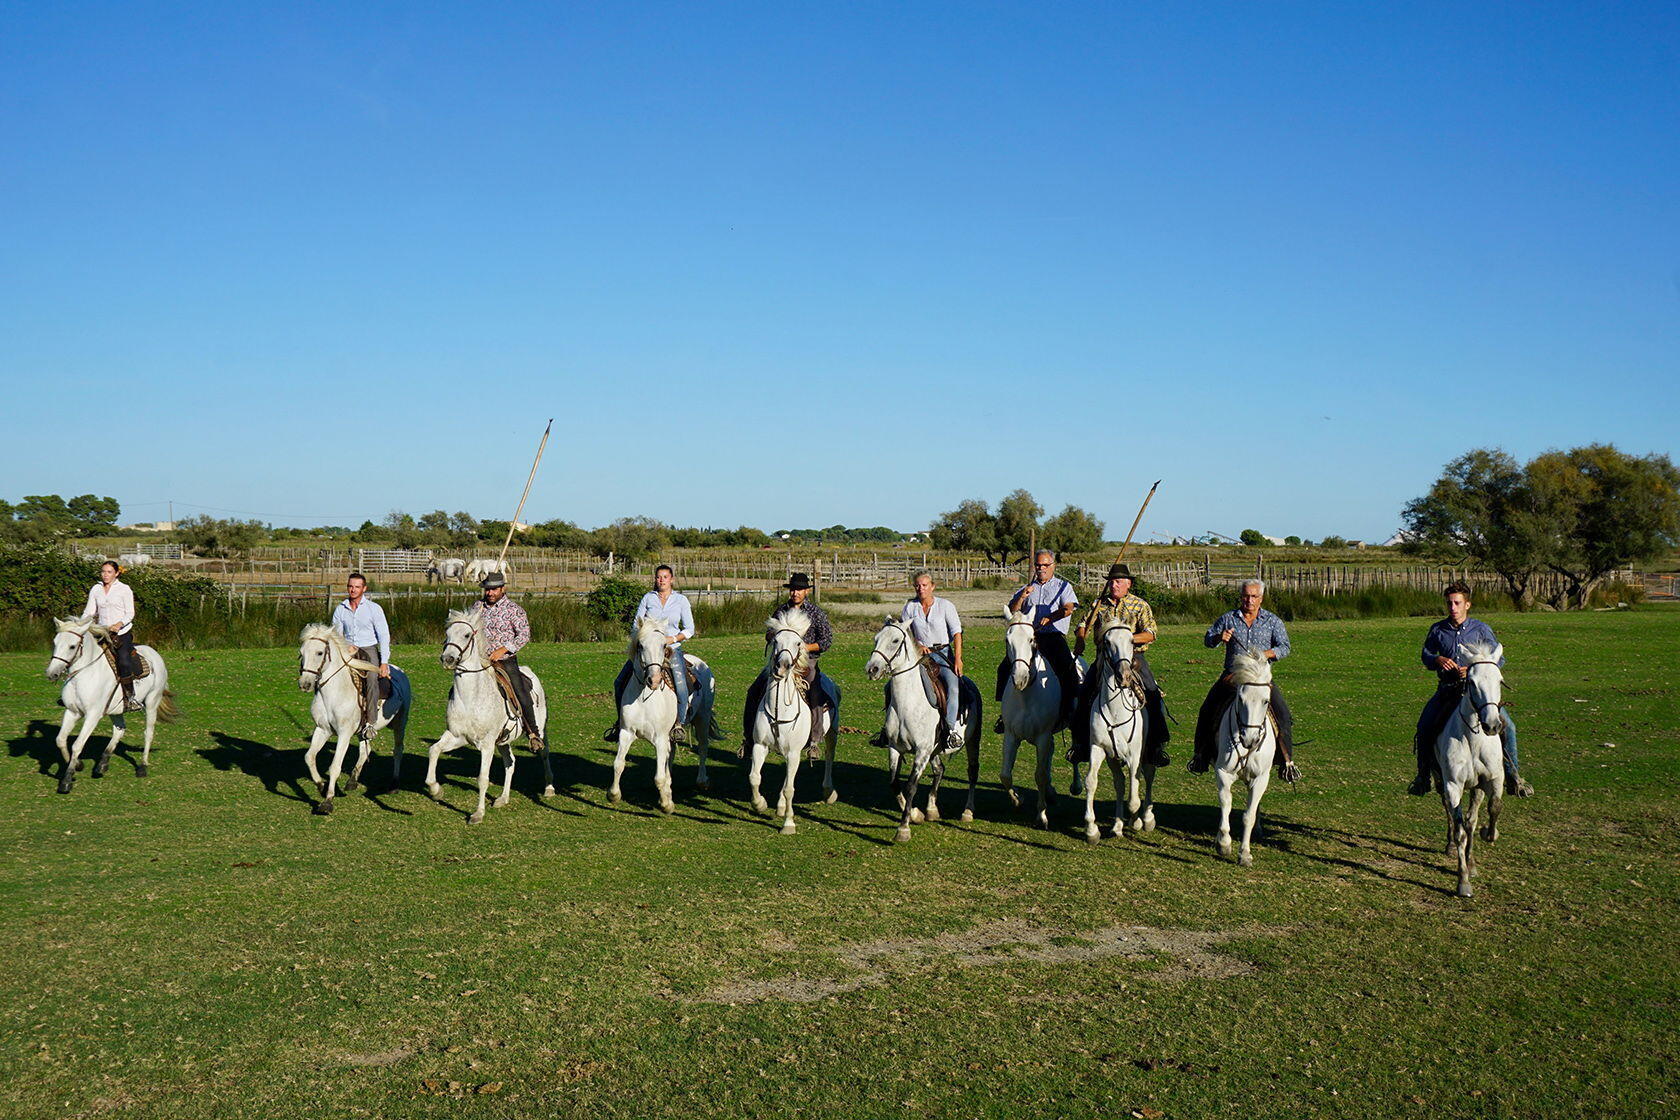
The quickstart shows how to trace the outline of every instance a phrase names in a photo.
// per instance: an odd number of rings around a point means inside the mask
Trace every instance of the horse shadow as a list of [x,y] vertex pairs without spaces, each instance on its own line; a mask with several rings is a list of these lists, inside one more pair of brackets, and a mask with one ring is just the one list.
[[303,761],[305,749],[283,750],[269,744],[233,735],[223,731],[211,730],[209,734],[214,746],[198,748],[196,752],[218,770],[226,772],[237,771],[259,780],[270,794],[312,806],[316,803],[311,784],[306,790],[306,768]]
[[36,761],[38,773],[44,775],[55,774],[63,759],[55,742],[60,727],[48,721],[38,719],[30,721],[23,736],[9,740],[9,755],[14,758],[29,757]]
[[[1410,853],[1428,850],[1411,844],[1384,837],[1373,837],[1333,828],[1309,825],[1286,818],[1274,818],[1269,822],[1275,834],[1274,846],[1306,860],[1371,875],[1386,881],[1406,884],[1453,897],[1457,891],[1442,879],[1444,864],[1433,859],[1420,858]],[[1294,840],[1337,844],[1355,853],[1370,853],[1384,861],[1406,865],[1437,876],[1432,881],[1392,872],[1371,861],[1346,856],[1315,853]],[[1374,845],[1387,845],[1399,851],[1393,853],[1376,851]]]

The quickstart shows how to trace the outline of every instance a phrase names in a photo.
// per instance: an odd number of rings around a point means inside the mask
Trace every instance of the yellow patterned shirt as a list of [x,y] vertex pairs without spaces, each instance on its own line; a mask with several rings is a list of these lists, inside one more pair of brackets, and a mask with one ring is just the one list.
[[1104,594],[1095,601],[1079,626],[1080,633],[1096,637],[1114,619],[1131,628],[1135,633],[1145,631],[1156,634],[1156,624],[1152,609],[1148,603],[1136,594],[1128,593],[1123,599],[1116,601]]

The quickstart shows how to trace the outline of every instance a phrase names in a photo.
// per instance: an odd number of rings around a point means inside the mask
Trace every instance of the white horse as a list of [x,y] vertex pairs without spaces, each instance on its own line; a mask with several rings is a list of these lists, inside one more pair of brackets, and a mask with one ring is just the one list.
[[[126,731],[123,691],[100,643],[108,630],[87,619],[57,619],[52,655],[44,673],[49,680],[65,680],[59,699],[65,710],[56,742],[65,764],[58,785],[58,793],[70,793],[76,771],[82,766],[82,751],[102,718],[109,715],[113,726],[111,737],[94,767],[93,777],[103,777],[115,749]],[[150,665],[150,674],[134,682],[134,697],[145,709],[142,761],[136,767],[137,777],[147,777],[155,724],[160,717],[171,722],[178,714],[168,687],[168,671],[160,655],[150,646],[136,645],[133,652]],[[73,744],[69,743],[70,734],[79,719],[82,724]]]
[[512,577],[512,565],[504,562],[499,568],[496,559],[480,558],[464,562],[463,573],[463,581],[468,582],[479,582],[494,572],[499,572],[505,577]]
[[[1467,666],[1466,687],[1454,714],[1436,739],[1435,750],[1441,778],[1441,796],[1448,818],[1446,853],[1457,855],[1458,879],[1457,896],[1472,897],[1471,877],[1474,870],[1473,841],[1482,802],[1487,799],[1489,820],[1481,836],[1490,844],[1498,839],[1497,823],[1502,807],[1504,776],[1502,735],[1505,717],[1501,707],[1503,648],[1496,644],[1468,643],[1461,648],[1461,661]],[[1467,791],[1473,791],[1468,815],[1463,811],[1462,798]]]
[[[309,710],[316,726],[304,758],[308,772],[322,798],[312,810],[319,816],[333,812],[338,782],[349,747],[357,738],[366,701],[350,670],[354,668],[376,673],[378,667],[358,658],[356,650],[334,626],[314,622],[303,627],[300,637],[298,689],[315,694]],[[412,688],[404,672],[394,665],[390,667],[393,694],[389,713],[383,701],[371,728],[375,732],[388,726],[393,730],[394,742],[391,784],[395,788],[399,779],[407,723],[412,703]],[[357,758],[344,791],[354,792],[371,751],[371,736],[360,743]],[[336,736],[338,741],[324,779],[315,760],[327,741]]]
[[[808,656],[804,645],[811,625],[810,616],[801,607],[771,617],[766,628],[767,645],[766,666],[770,676],[752,721],[749,780],[752,806],[762,814],[770,810],[760,791],[762,769],[768,750],[774,748],[786,762],[784,785],[776,808],[783,821],[781,833],[788,836],[796,831],[793,808],[796,773],[811,734],[811,710],[806,701]],[[833,766],[838,728],[839,688],[834,684],[834,711],[824,711],[818,735],[826,741],[823,787],[827,804],[837,799],[833,783]]]
[[140,567],[150,564],[154,558],[149,554],[145,553],[124,553],[119,555],[118,562],[123,569]]
[[428,567],[425,574],[428,583],[441,583],[449,581],[465,582],[466,561],[458,558],[441,558],[434,560]]
[[[672,745],[670,737],[676,718],[676,695],[668,673],[679,670],[667,667],[669,630],[665,620],[646,615],[637,623],[630,640],[629,656],[634,666],[631,678],[619,703],[619,736],[609,795],[611,802],[622,800],[620,783],[628,752],[638,737],[648,741],[655,749],[655,783],[662,812],[673,812],[671,767]],[[707,761],[710,741],[724,739],[715,726],[715,682],[709,666],[699,657],[684,653],[683,657],[697,681],[690,699],[690,742],[700,758],[695,787],[703,791],[710,789]]]
[[[937,739],[943,713],[931,702],[923,680],[922,657],[910,623],[889,616],[876,636],[865,669],[871,680],[887,680],[887,703],[884,726],[888,742],[892,790],[903,813],[895,838],[900,842],[910,840],[910,824],[940,820],[937,798],[944,774],[946,755],[966,747],[969,782],[968,798],[960,820],[972,822],[979,769],[979,750],[982,722],[977,693],[971,708],[952,730],[950,748],[941,752]],[[931,766],[933,778],[927,796],[925,813],[914,805],[919,780]],[[912,760],[907,783],[901,787],[899,776],[905,756]],[[958,684],[973,687],[965,676]]]
[[1213,769],[1219,804],[1218,848],[1221,855],[1231,856],[1232,844],[1229,820],[1232,807],[1232,787],[1238,779],[1245,781],[1249,792],[1243,820],[1243,832],[1238,863],[1245,867],[1252,865],[1251,840],[1261,799],[1268,786],[1274,760],[1277,740],[1270,709],[1272,662],[1260,651],[1246,650],[1237,655],[1230,676],[1238,694],[1226,708],[1219,724],[1216,758]]
[[[435,777],[440,754],[471,744],[480,750],[477,805],[467,822],[475,824],[483,821],[492,758],[499,749],[504,769],[503,789],[493,805],[503,807],[510,801],[515,762],[511,741],[524,732],[523,721],[516,705],[505,699],[496,680],[482,631],[482,606],[476,603],[468,609],[448,612],[441,663],[455,672],[447,703],[447,732],[430,747],[426,780],[427,791],[435,799],[441,795],[441,786]],[[546,783],[543,797],[555,794],[551,762],[546,740],[547,704],[542,682],[530,668],[519,667],[528,682],[539,739],[544,743],[536,752],[543,763]]]
[[[1151,791],[1157,767],[1144,761],[1145,710],[1133,686],[1133,630],[1113,619],[1098,637],[1097,659],[1090,671],[1101,674],[1089,717],[1090,745],[1085,790],[1086,840],[1098,842],[1101,834],[1096,822],[1095,798],[1102,762],[1106,757],[1115,786],[1115,815],[1111,835],[1122,838],[1128,821],[1135,832],[1155,829]],[[1138,785],[1141,773],[1145,792],[1140,800]],[[1122,788],[1122,768],[1128,777]]]
[[1031,742],[1037,747],[1035,775],[1038,792],[1036,823],[1041,828],[1049,828],[1049,808],[1053,802],[1050,769],[1062,691],[1059,679],[1037,648],[1035,619],[1031,612],[1006,614],[1005,642],[1012,687],[1005,688],[1000,714],[1004,725],[1002,775],[1002,786],[1016,808],[1022,803],[1013,786],[1013,771],[1020,742]]

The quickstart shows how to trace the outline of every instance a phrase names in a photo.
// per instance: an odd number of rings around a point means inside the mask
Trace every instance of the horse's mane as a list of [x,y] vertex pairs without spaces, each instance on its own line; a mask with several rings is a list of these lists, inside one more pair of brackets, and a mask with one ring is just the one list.
[[1476,642],[1467,642],[1460,645],[1461,661],[1466,663],[1479,660],[1485,660],[1492,661],[1496,659],[1500,649],[1498,643]]
[[656,629],[660,632],[666,634],[670,633],[666,627],[666,620],[648,615],[638,620],[632,630],[629,641],[628,652],[632,657],[637,653],[644,638],[649,630]]
[[1252,651],[1242,651],[1236,656],[1231,672],[1231,680],[1234,685],[1269,684],[1272,678],[1272,663],[1263,653]]
[[1129,632],[1135,632],[1131,626],[1118,618],[1111,616],[1106,616],[1101,630],[1097,636],[1099,640],[1110,631],[1116,629],[1125,629]]
[[300,634],[300,643],[317,638],[326,640],[337,652],[347,655],[352,649],[347,639],[335,628],[326,623],[306,623]]
[[91,619],[75,618],[55,618],[54,622],[58,632],[73,631],[81,633],[92,632],[96,624]]
[[476,603],[464,609],[452,609],[448,611],[446,618],[446,627],[457,622],[464,622],[476,628],[478,616],[482,608]]

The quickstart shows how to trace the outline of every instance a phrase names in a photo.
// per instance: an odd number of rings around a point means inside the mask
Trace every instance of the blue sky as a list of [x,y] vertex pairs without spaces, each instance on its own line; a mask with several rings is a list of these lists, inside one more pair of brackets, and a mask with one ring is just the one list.
[[526,519],[653,516],[685,525],[923,525],[961,500],[1027,487],[1051,510],[1081,504],[1121,534],[1151,480],[1164,478],[1143,534],[1262,531],[1382,538],[1450,458],[1474,446],[1500,445],[1520,457],[1591,441],[1680,455],[1680,9],[1671,4],[781,4],[658,5],[6,5],[0,21],[0,494],[109,492],[138,520],[214,507],[302,525],[441,508],[507,517],[546,418],[557,421]]

